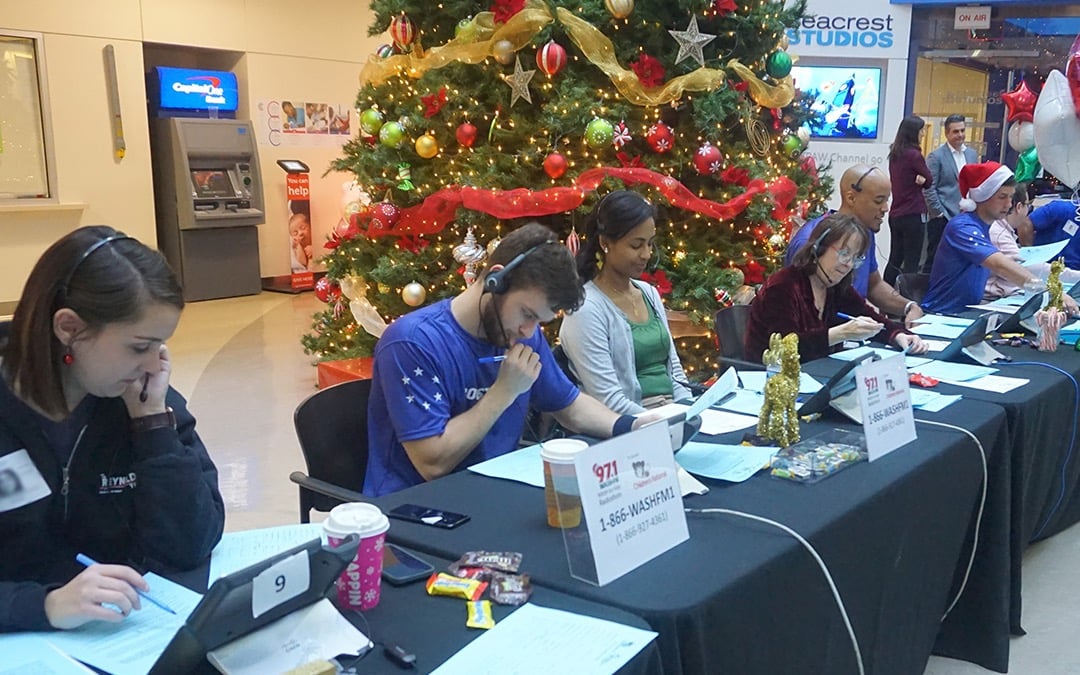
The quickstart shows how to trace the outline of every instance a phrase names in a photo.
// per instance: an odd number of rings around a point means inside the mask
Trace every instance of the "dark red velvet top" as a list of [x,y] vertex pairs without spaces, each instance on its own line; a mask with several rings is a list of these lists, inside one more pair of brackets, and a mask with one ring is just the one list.
[[866,316],[884,324],[885,328],[871,340],[891,344],[897,333],[904,332],[903,326],[886,318],[869,305],[855,290],[849,287],[842,292],[835,287],[827,289],[823,313],[820,318],[814,304],[812,286],[808,275],[794,267],[785,267],[770,276],[751,304],[750,316],[744,340],[744,355],[747,360],[760,362],[764,350],[768,348],[770,335],[775,332],[784,335],[793,332],[798,334],[801,362],[816,360],[842,348],[839,344],[831,348],[828,343],[828,329],[847,321],[837,316],[838,311],[853,316]]

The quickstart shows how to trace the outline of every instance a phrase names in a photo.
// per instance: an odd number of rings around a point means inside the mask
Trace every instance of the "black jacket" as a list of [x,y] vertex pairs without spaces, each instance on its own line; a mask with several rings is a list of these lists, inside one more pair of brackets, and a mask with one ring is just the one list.
[[0,514],[0,632],[50,629],[44,610],[45,592],[66,583],[82,570],[74,556],[81,552],[102,563],[127,564],[139,570],[162,572],[195,568],[202,563],[222,536],[225,509],[217,486],[217,471],[195,430],[195,422],[182,396],[171,388],[165,399],[176,415],[177,429],[162,428],[131,434],[127,410],[121,398],[92,399],[88,423],[69,461],[67,495],[64,494],[64,468],[45,438],[37,417],[0,381],[0,458],[25,449],[52,492],[48,496]]

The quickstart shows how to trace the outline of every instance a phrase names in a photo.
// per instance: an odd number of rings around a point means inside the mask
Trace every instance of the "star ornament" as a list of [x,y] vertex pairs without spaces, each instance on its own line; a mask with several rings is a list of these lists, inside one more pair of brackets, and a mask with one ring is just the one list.
[[1025,80],[1013,91],[1001,96],[1008,110],[1007,120],[1011,122],[1032,122],[1037,96],[1027,85]]
[[679,43],[679,51],[674,62],[677,64],[688,57],[692,56],[699,66],[704,67],[704,60],[702,48],[718,36],[714,35],[701,33],[698,28],[696,15],[691,17],[690,23],[685,31],[679,31],[669,30],[668,33]]
[[520,61],[520,57],[515,58],[515,67],[513,75],[504,75],[503,78],[512,90],[510,107],[512,107],[519,98],[523,98],[529,103],[531,103],[531,94],[528,87],[531,80],[535,74],[536,70],[523,70]]

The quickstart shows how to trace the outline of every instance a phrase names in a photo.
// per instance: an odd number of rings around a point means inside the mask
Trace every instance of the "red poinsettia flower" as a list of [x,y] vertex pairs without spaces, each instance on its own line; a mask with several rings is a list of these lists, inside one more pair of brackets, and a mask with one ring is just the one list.
[[764,282],[764,266],[755,260],[750,260],[744,265],[737,266],[744,271],[744,283],[750,285],[756,285]]
[[623,152],[617,152],[616,156],[623,168],[639,168],[643,167],[641,156],[637,155],[632,157],[628,154]]
[[447,102],[447,98],[446,87],[444,86],[435,94],[421,96],[421,100],[425,107],[424,117],[429,118],[439,113],[443,107]]
[[725,183],[733,184],[745,187],[750,183],[750,174],[746,169],[734,166],[729,166],[722,171],[721,176],[721,180]]
[[425,249],[430,243],[429,241],[420,237],[413,235],[406,235],[399,238],[398,242],[398,246],[403,249],[415,254]]
[[733,81],[729,81],[729,85],[733,89],[738,92],[746,92],[748,89],[748,83],[744,81],[735,82]]
[[494,20],[496,24],[504,24],[512,17],[523,9],[525,5],[525,0],[494,0],[490,10],[494,15]]
[[324,248],[328,250],[332,250],[336,249],[341,242],[340,238],[333,237],[324,242]]
[[772,127],[774,131],[779,131],[782,126],[782,113],[781,109],[777,108],[770,108],[770,113],[772,120]]
[[641,82],[644,87],[656,87],[663,84],[666,72],[663,66],[659,60],[643,52],[636,61],[631,62],[631,67]]
[[712,8],[715,13],[720,16],[725,16],[739,9],[733,0],[715,0]]
[[670,293],[672,289],[672,284],[667,278],[664,270],[659,270],[651,274],[647,272],[641,275],[642,280],[654,286],[660,295],[666,295]]

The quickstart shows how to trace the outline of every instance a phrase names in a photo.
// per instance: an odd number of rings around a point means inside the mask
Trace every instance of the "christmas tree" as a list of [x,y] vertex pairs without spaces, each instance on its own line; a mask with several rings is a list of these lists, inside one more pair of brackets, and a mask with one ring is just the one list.
[[[576,225],[603,194],[622,187],[639,191],[658,206],[658,270],[649,278],[665,295],[665,304],[708,332],[713,316],[745,284],[755,284],[780,263],[794,217],[821,209],[830,187],[805,151],[809,102],[794,91],[785,30],[794,27],[806,9],[804,0],[789,5],[763,0],[587,0],[572,3],[543,0],[444,1],[373,0],[373,35],[388,31],[394,43],[382,46],[364,68],[356,104],[362,135],[348,143],[333,168],[352,172],[365,196],[350,204],[349,219],[338,226],[323,259],[328,273],[316,291],[331,306],[314,316],[313,331],[302,339],[306,351],[322,359],[369,355],[383,324],[425,302],[456,295],[475,275],[498,238],[524,221],[538,220],[553,228],[573,250],[579,243]],[[711,336],[678,341],[685,362],[716,351]]]

